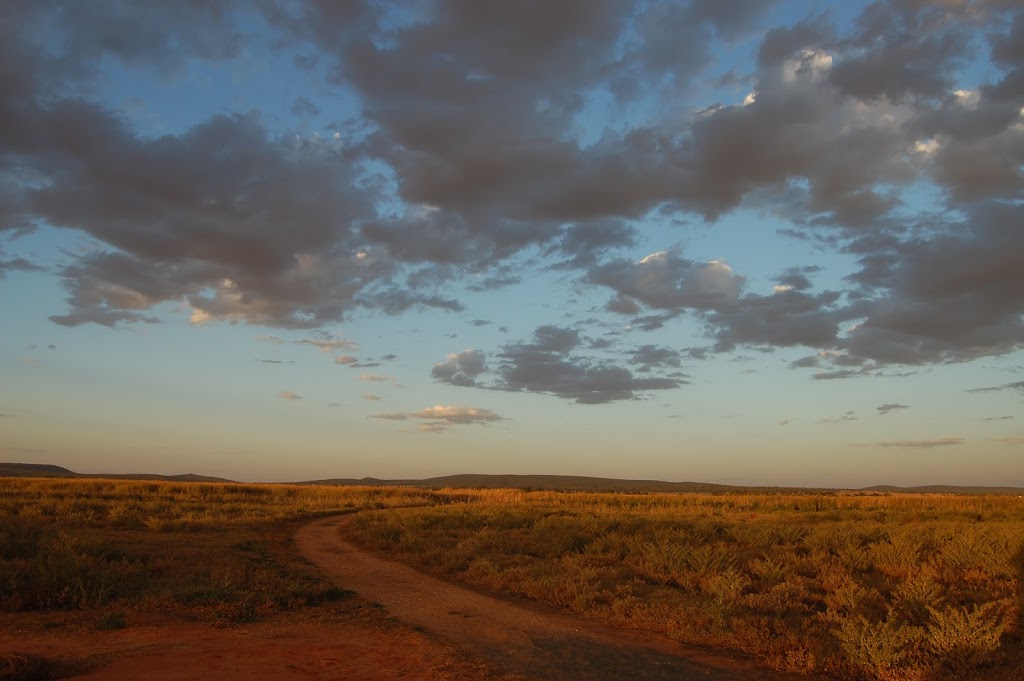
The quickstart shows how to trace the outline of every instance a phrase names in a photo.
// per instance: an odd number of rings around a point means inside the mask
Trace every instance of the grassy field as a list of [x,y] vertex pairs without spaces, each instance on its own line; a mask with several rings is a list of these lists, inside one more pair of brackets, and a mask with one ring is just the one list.
[[98,628],[130,627],[136,613],[156,611],[182,619],[232,625],[344,603],[348,593],[324,582],[290,550],[290,536],[300,521],[326,514],[361,511],[349,527],[355,540],[421,568],[486,589],[518,595],[616,625],[665,634],[682,642],[744,651],[778,668],[851,680],[1024,679],[1024,643],[1021,620],[1024,573],[1024,499],[1013,496],[778,494],[614,494],[328,486],[10,478],[0,480],[0,611],[74,611]]
[[765,659],[775,668],[839,678],[893,680],[1024,678],[1021,614],[1024,567],[1024,499],[1013,496],[780,494],[638,495],[498,491],[482,491],[460,506],[383,510],[360,514],[353,525],[354,539],[425,569],[488,589],[517,594],[594,619],[663,634],[686,643],[734,649]]

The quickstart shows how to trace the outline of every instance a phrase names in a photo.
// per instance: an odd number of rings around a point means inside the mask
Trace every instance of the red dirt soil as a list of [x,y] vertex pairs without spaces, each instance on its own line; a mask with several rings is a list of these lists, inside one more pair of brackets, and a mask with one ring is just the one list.
[[[191,681],[195,679],[287,681],[293,679],[384,681],[391,679],[422,679],[426,681],[509,681],[530,679],[610,681],[619,679],[646,680],[762,681],[803,678],[767,671],[746,660],[737,660],[685,648],[667,639],[613,629],[519,602],[481,594],[419,572],[357,548],[338,536],[345,516],[314,520],[295,534],[295,547],[339,586],[359,592],[361,600],[336,607],[322,606],[302,615],[281,614],[259,623],[227,627],[176,621],[145,613],[129,613],[127,629],[103,632],[96,627],[95,614],[0,614],[0,680],[58,678],[49,676],[4,674],[14,655],[35,656],[40,664],[56,663],[81,673],[72,678],[87,680]],[[399,623],[369,604],[380,603]]]

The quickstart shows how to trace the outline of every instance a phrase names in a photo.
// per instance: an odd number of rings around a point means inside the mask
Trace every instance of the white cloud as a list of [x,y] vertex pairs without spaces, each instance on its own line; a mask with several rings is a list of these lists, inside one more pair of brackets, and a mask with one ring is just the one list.
[[420,432],[440,433],[452,426],[459,425],[485,424],[502,420],[494,411],[472,407],[445,405],[435,405],[417,412],[405,413],[385,413],[372,415],[371,418],[390,420],[406,420],[413,419],[421,421],[415,428]]
[[976,109],[980,102],[980,93],[977,89],[969,90],[960,89],[953,92],[958,104],[962,107],[969,109]]
[[786,60],[783,65],[783,78],[785,82],[793,82],[804,77],[812,82],[819,82],[832,67],[833,59],[831,54],[820,50],[804,49],[796,57]]
[[919,156],[928,157],[934,156],[941,146],[939,141],[934,138],[923,140],[918,140],[914,142],[913,148],[913,152]]
[[191,325],[203,325],[212,319],[211,315],[202,309],[193,308],[189,321]]

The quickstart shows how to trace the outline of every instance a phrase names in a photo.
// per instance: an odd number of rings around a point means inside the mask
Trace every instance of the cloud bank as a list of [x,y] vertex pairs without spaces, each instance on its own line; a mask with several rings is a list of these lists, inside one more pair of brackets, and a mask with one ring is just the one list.
[[[0,76],[0,277],[42,267],[12,250],[13,238],[44,226],[73,231],[90,245],[54,266],[68,298],[50,318],[60,326],[145,324],[165,321],[164,304],[185,305],[192,323],[243,323],[272,328],[324,330],[361,314],[399,315],[413,309],[461,314],[469,294],[522,284],[517,265],[532,258],[608,295],[605,314],[627,318],[635,332],[662,328],[686,317],[705,329],[711,353],[808,348],[818,380],[871,376],[888,366],[926,366],[1004,355],[1024,345],[1024,14],[1010,3],[873,2],[842,27],[827,12],[769,23],[769,3],[648,2],[434,3],[416,10],[386,2],[314,3],[82,3],[53,1],[6,3],[0,13],[0,63],[19,65]],[[434,379],[456,386],[543,393],[585,404],[606,403],[683,385],[672,371],[689,345],[656,348],[643,341],[619,358],[583,352],[577,330],[541,327],[532,339],[452,355],[432,368]],[[286,122],[253,107],[213,114],[156,135],[102,96],[106,67],[136,70],[164,83],[180,82],[192,68],[235,66],[250,54],[269,50],[320,78],[320,87],[348,98],[353,114],[330,121],[331,136],[301,134],[306,121],[327,115],[311,93],[288,97]],[[652,243],[642,259],[628,253],[646,241],[645,219],[713,224],[742,210],[784,221],[786,234],[854,259],[854,270],[833,290],[814,285],[820,266],[794,263],[778,274],[772,293],[760,293],[723,258],[703,259],[674,244]],[[749,40],[756,61],[725,73],[713,55]],[[333,354],[353,349],[342,342],[314,336],[308,343]],[[732,99],[710,83],[743,83]],[[963,84],[965,65],[978,63],[974,82]],[[922,206],[912,195],[923,188],[935,199]]]

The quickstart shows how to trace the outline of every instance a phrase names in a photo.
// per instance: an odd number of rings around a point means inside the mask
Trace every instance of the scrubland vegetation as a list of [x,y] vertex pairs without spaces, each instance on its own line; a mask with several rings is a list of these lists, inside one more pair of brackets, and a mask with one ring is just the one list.
[[297,521],[325,514],[361,510],[347,530],[353,539],[411,564],[482,588],[517,595],[597,620],[665,635],[685,643],[743,651],[782,669],[844,680],[1024,679],[1022,584],[1024,580],[1024,499],[1010,496],[770,494],[610,494],[465,490],[14,478],[0,482],[0,611],[72,609],[93,613],[97,628],[130,627],[134,611],[157,610],[175,617],[235,624],[345,598],[347,593],[320,580],[287,546]]
[[591,618],[662,634],[686,643],[736,649],[763,659],[776,668],[840,678],[904,681],[939,679],[1024,679],[1021,613],[1024,572],[1024,500],[1010,496],[724,494],[720,495],[639,495],[495,491],[477,493],[462,506],[375,511],[355,517],[353,536],[371,547],[430,570],[488,589],[517,594]]
[[250,621],[277,612],[295,610],[346,597],[347,593],[322,581],[287,550],[295,520],[331,513],[432,502],[430,496],[409,488],[347,488],[306,486],[14,478],[0,481],[0,611],[67,609],[95,611],[98,628],[115,628],[126,625],[125,610],[154,611],[190,619],[226,623]]

